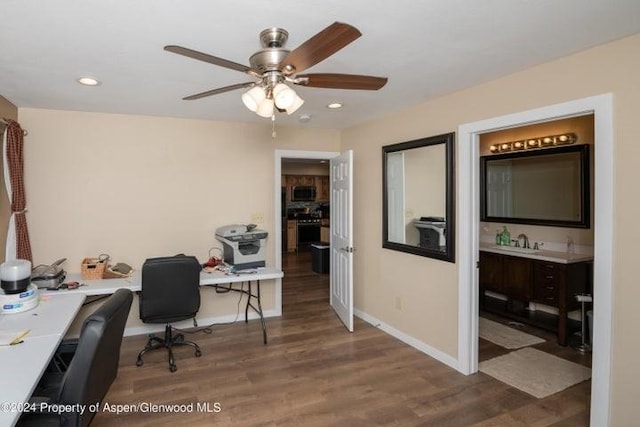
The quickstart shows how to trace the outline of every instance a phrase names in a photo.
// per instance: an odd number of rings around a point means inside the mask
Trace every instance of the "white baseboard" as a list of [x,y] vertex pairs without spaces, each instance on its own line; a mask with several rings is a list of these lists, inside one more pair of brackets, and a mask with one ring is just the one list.
[[446,365],[460,372],[457,359],[432,347],[425,343],[414,338],[371,316],[357,309],[354,309],[354,314],[358,317],[394,337]]
[[[202,318],[196,318],[199,327],[203,327],[214,324],[231,323],[235,321],[239,322],[244,321],[244,314],[240,313],[239,315],[230,315]],[[164,324],[146,324],[140,326],[126,327],[124,331],[124,336],[131,336],[162,332],[166,329]],[[186,320],[184,321],[172,323],[173,326],[179,329],[193,328],[193,324],[192,320]],[[277,310],[268,310],[263,312],[265,318],[273,317],[277,317],[280,315]],[[258,313],[250,312],[248,317],[251,320],[259,319]]]

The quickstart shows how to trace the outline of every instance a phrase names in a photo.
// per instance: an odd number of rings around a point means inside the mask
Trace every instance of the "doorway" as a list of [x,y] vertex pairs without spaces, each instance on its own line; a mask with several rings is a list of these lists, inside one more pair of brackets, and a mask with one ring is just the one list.
[[594,313],[594,340],[591,397],[591,425],[608,425],[610,401],[610,350],[611,346],[613,250],[612,244],[613,226],[613,124],[612,94],[606,94],[462,125],[458,129],[458,174],[459,190],[458,195],[459,293],[458,370],[468,375],[478,370],[478,276],[477,265],[479,249],[479,135],[491,131],[594,113],[595,132],[594,211]]
[[[287,226],[287,220],[283,219],[283,213],[286,214],[287,208],[286,199],[283,204],[283,197],[287,197],[285,192],[283,192],[282,187],[283,163],[289,160],[300,163],[308,162],[312,161],[316,163],[322,160],[328,161],[341,153],[329,151],[308,151],[286,150],[275,150],[274,176],[275,212],[274,216],[275,220],[275,228],[274,232],[275,240],[275,267],[284,271],[283,256],[288,256],[286,249],[287,244],[286,240],[286,232],[282,228]],[[277,315],[282,315],[282,281],[281,279],[276,282],[276,307]],[[311,269],[311,257],[306,252],[301,258],[301,262],[305,264],[303,268],[307,268]],[[304,208],[304,202],[298,208]]]

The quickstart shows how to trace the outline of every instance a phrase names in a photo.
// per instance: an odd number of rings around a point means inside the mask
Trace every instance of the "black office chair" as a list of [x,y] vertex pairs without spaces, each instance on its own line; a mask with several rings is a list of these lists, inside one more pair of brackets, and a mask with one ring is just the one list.
[[146,352],[157,349],[164,348],[168,351],[169,370],[174,373],[177,369],[174,359],[172,347],[182,345],[187,345],[195,348],[195,356],[200,357],[202,353],[199,347],[196,343],[184,340],[184,334],[173,335],[171,323],[188,319],[194,319],[200,307],[200,273],[201,267],[197,259],[192,256],[177,255],[179,256],[146,259],[142,269],[142,289],[139,297],[140,319],[145,323],[165,323],[164,339],[154,336],[150,337],[145,347],[139,354],[136,363],[137,367],[143,365],[142,357]]
[[92,314],[86,318],[83,324],[75,352],[65,372],[46,373],[39,383],[30,401],[38,408],[45,407],[40,403],[45,403],[74,406],[86,408],[83,414],[78,411],[63,412],[59,414],[48,412],[24,412],[17,426],[57,426],[84,427],[89,425],[97,412],[89,410],[98,408],[117,375],[123,333],[133,298],[133,293],[127,289],[119,289],[112,295]]

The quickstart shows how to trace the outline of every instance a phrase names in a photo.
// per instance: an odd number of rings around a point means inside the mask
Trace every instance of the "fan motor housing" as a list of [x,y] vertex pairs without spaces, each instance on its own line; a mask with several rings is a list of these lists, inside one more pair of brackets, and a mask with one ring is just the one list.
[[265,48],[253,54],[249,60],[251,68],[262,74],[267,71],[271,71],[278,70],[278,66],[283,59],[290,53],[290,51],[282,48]]

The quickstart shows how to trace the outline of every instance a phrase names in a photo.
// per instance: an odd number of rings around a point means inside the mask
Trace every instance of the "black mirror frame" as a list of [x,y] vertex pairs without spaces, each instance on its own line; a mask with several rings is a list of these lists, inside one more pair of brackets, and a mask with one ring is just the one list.
[[[455,159],[454,154],[455,132],[389,145],[382,147],[382,186],[383,190],[382,247],[393,250],[455,263]],[[446,179],[446,201],[445,205],[446,215],[446,226],[444,234],[446,242],[446,251],[440,251],[394,242],[388,240],[388,205],[387,182],[387,171],[386,158],[388,153],[429,146],[445,143]]]
[[[480,221],[486,222],[509,223],[568,228],[590,228],[591,197],[590,182],[590,162],[589,145],[585,144],[574,145],[537,150],[529,152],[520,152],[482,156],[480,159]],[[490,216],[487,214],[486,195],[487,190],[486,185],[487,161],[494,159],[499,159],[520,158],[573,152],[578,153],[580,158],[581,167],[580,176],[580,183],[582,191],[581,205],[580,208],[581,219],[577,221],[525,218]]]

